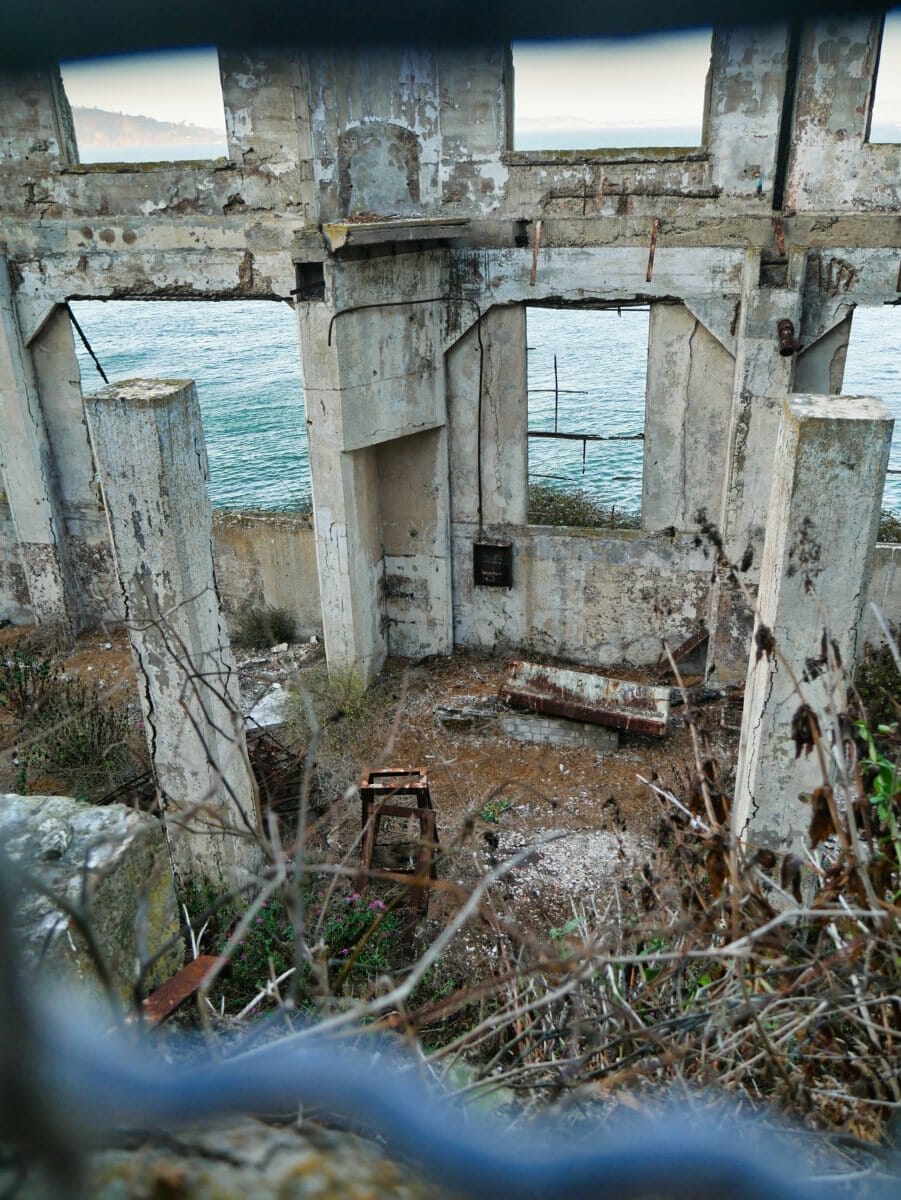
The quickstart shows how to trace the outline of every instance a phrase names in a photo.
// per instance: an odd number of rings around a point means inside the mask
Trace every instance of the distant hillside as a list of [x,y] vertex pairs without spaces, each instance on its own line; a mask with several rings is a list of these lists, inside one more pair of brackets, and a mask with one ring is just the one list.
[[177,123],[160,121],[144,116],[109,112],[101,109],[73,106],[72,111],[79,146],[86,147],[203,143],[216,143],[223,140],[223,132],[187,123]]

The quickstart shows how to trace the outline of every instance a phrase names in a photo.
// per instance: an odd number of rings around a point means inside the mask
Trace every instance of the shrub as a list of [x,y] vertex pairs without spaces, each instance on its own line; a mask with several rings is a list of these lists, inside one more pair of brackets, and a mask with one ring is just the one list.
[[57,673],[50,658],[29,649],[17,648],[0,661],[0,706],[5,707],[20,721],[34,717],[46,703],[52,690],[57,683]]
[[[870,729],[875,731],[884,726],[889,726],[901,720],[901,679],[890,646],[885,643],[876,648],[867,643],[863,660],[856,669],[854,683],[862,711],[858,714],[867,724]],[[885,748],[884,738],[881,734],[877,739],[877,744]]]
[[232,637],[234,645],[246,649],[264,649],[285,642],[293,642],[296,637],[296,620],[289,610],[277,607],[268,607],[263,609],[250,609],[238,615]]
[[[326,909],[321,909],[325,893],[309,896],[305,909],[307,931],[319,927],[318,944],[324,952],[330,985],[335,994],[352,991],[366,983],[371,976],[390,968],[392,951],[397,941],[398,919],[382,900],[369,894],[354,893],[333,896]],[[231,975],[227,985],[229,1004],[245,1004],[270,981],[297,965],[300,1001],[312,1001],[313,972],[309,962],[297,954],[294,925],[289,907],[283,897],[272,897],[258,912],[232,955]],[[228,940],[223,938],[220,953]]]
[[112,705],[105,701],[99,688],[74,680],[57,682],[52,692],[48,693],[38,721],[31,731],[23,756],[29,768],[36,767],[71,785],[75,794],[85,799],[92,799],[99,790],[106,790],[129,777],[137,767],[131,719],[126,707]]
[[619,509],[614,505],[608,507],[597,502],[581,489],[564,489],[545,484],[530,483],[528,491],[528,521],[532,524],[559,526],[635,529],[639,528],[639,514],[626,509]]
[[901,518],[895,513],[889,510],[882,509],[877,534],[877,542],[893,544],[901,543]]

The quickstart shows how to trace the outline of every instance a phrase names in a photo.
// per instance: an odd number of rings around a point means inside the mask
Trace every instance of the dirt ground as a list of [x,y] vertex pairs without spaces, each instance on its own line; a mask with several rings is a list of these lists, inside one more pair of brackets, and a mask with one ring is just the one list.
[[[544,934],[574,917],[574,901],[587,900],[594,904],[619,879],[650,858],[656,843],[654,825],[662,805],[640,775],[684,798],[695,767],[693,744],[682,706],[673,708],[665,737],[620,734],[619,748],[608,752],[519,743],[502,732],[499,718],[468,731],[445,728],[436,718],[435,709],[495,697],[508,668],[507,660],[458,653],[413,666],[401,660],[388,661],[378,686],[379,710],[353,747],[359,767],[420,769],[426,771],[443,854],[441,875],[470,888],[483,873],[506,862],[525,846],[543,841],[528,858],[505,875],[500,890],[521,924]],[[695,706],[701,753],[725,765],[735,761],[741,702],[739,698]],[[339,854],[354,843],[360,832],[359,801],[336,799],[321,821],[329,853]],[[622,668],[604,673],[643,682],[670,683],[652,671]],[[429,926],[445,918],[454,905],[439,892],[431,901]],[[390,856],[374,864],[391,868]],[[696,675],[685,680],[688,685],[700,682]],[[381,836],[390,841],[390,828]]]
[[[391,659],[342,742],[343,780],[330,776],[333,795],[321,795],[316,841],[332,856],[355,858],[360,830],[359,800],[339,796],[346,781],[366,768],[417,768],[426,771],[443,855],[441,874],[469,888],[485,871],[503,864],[528,844],[542,842],[529,857],[503,877],[501,893],[525,923],[546,930],[570,920],[577,900],[602,894],[612,878],[630,872],[650,856],[654,843],[654,821],[662,806],[641,776],[684,797],[695,766],[692,741],[682,707],[673,707],[665,737],[620,734],[620,748],[606,752],[519,743],[503,734],[497,718],[468,731],[445,727],[435,717],[436,708],[495,698],[508,666],[505,660],[460,653],[415,664]],[[71,653],[60,656],[64,675],[94,683],[112,702],[128,703],[137,725],[140,715],[131,656],[124,628],[112,628],[81,635]],[[278,651],[237,653],[244,700],[249,704],[275,683],[285,687],[303,679],[321,656],[321,648],[301,644]],[[695,706],[702,753],[726,764],[735,761],[741,698]],[[13,790],[16,759],[10,721],[0,712],[0,790]],[[672,682],[653,670],[625,668],[606,670],[607,675],[658,684]],[[28,630],[0,629],[0,655],[31,635]],[[406,835],[398,820],[385,825],[381,841],[401,846]],[[439,892],[432,899],[429,925],[447,915],[445,897]],[[58,780],[29,779],[30,791],[64,791]],[[376,861],[392,868],[390,844]]]

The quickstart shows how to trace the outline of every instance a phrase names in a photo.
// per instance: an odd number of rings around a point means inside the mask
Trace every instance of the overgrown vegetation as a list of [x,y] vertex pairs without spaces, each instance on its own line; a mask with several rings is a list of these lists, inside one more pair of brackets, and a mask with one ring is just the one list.
[[893,544],[901,543],[901,518],[893,511],[882,509],[880,517],[877,534],[877,542]]
[[17,791],[27,793],[36,777],[48,780],[77,798],[95,801],[122,783],[146,769],[146,752],[143,739],[135,728],[127,706],[109,699],[99,686],[63,676],[56,657],[28,641],[5,653],[0,662],[0,706],[12,719],[11,736],[17,748],[17,766],[13,784]]
[[600,527],[616,529],[638,529],[640,524],[639,514],[630,509],[601,505],[580,488],[560,488],[547,484],[530,482],[528,490],[528,523],[549,526]]
[[378,680],[367,689],[358,672],[328,667],[323,660],[302,673],[289,693],[285,708],[287,722],[283,735],[292,745],[303,748],[313,745],[318,790],[331,800],[355,783],[361,763],[357,761],[356,748],[363,733],[383,720],[387,683]]
[[249,609],[239,614],[235,620],[231,638],[234,645],[246,649],[265,649],[287,642],[293,642],[296,637],[296,620],[289,610],[279,607],[268,607],[261,609]]
[[92,800],[138,772],[143,746],[136,736],[127,706],[109,703],[96,685],[88,685],[79,680],[57,680],[49,694],[38,719],[25,738],[22,758],[31,770],[38,770],[67,784],[74,796]]
[[[294,1003],[302,1012],[314,1012],[317,998],[364,996],[377,975],[397,965],[400,946],[400,920],[390,903],[371,890],[362,893],[342,887],[332,891],[315,887],[311,877],[306,877],[299,893],[291,887],[282,889],[255,910],[245,931],[235,938],[241,909],[231,901],[217,908],[217,897],[207,884],[199,888],[188,880],[184,887],[184,904],[193,928],[202,931],[207,943],[230,958],[228,970],[222,975],[213,994],[232,1013],[262,1002],[271,984],[291,994]],[[300,951],[297,946],[295,909],[299,902],[302,908],[301,925],[310,935]]]
[[884,642],[877,646],[866,644],[863,659],[856,669],[854,677],[854,715],[864,722],[882,748],[889,752],[893,744],[897,755],[900,742],[896,734],[893,739],[891,733],[879,733],[880,729],[901,725],[901,678],[890,645]]
[[0,659],[0,708],[5,708],[20,722],[36,716],[44,705],[56,684],[58,672],[54,670],[51,657],[26,647],[16,647]]

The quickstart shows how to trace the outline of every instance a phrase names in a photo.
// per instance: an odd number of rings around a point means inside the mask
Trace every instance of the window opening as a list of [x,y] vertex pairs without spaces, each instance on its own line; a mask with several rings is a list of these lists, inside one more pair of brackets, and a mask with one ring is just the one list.
[[514,83],[514,149],[531,151],[642,147],[697,147],[701,145],[707,75],[710,61],[712,30],[707,30],[624,39],[513,43]]
[[611,308],[596,310],[527,307],[529,490],[529,520],[532,524],[637,527],[641,505],[644,423],[649,325],[649,306],[624,303]]
[[[310,507],[310,472],[296,317],[290,306],[274,301],[72,301],[70,307],[110,381],[137,377],[194,379],[197,385],[209,462],[209,493],[213,508],[302,511]],[[84,392],[89,393],[103,386],[96,367],[77,335],[75,341]]]
[[901,7],[896,7],[886,13],[874,89],[869,138],[870,143],[901,143]]
[[196,50],[63,62],[60,67],[65,91],[71,107],[80,162],[90,164],[110,162],[156,162],[186,160],[210,160],[227,155],[224,109],[216,48],[205,48]]
[[893,542],[901,539],[901,426],[901,306],[859,307],[854,311],[842,386],[842,394],[873,396],[882,400],[896,418],[890,454],[889,465],[882,500],[883,517],[879,540],[889,540],[888,527],[894,526]]

